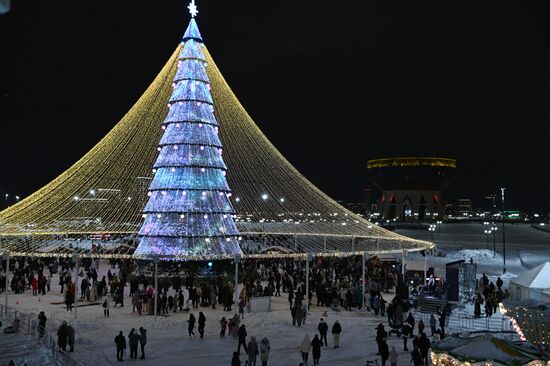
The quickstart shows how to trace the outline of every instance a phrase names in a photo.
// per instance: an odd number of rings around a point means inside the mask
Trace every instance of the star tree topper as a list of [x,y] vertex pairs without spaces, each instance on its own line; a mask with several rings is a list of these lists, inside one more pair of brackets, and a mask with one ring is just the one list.
[[197,8],[195,4],[195,0],[191,0],[191,2],[188,6],[189,11],[192,17],[195,17],[198,13],[198,12]]

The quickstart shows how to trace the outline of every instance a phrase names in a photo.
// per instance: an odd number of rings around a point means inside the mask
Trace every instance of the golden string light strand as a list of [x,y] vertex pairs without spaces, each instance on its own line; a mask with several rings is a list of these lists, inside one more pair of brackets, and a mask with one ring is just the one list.
[[[89,256],[110,258],[131,256],[134,248],[121,242],[96,254],[81,243],[94,234],[106,234],[116,236],[134,236],[142,222],[142,211],[147,199],[146,193],[152,174],[152,167],[158,153],[156,149],[163,131],[161,127],[168,110],[167,105],[172,89],[171,84],[177,68],[177,57],[182,46],[178,46],[159,74],[136,103],[113,129],[81,159],[54,180],[30,196],[0,213],[0,248],[23,255],[49,256],[54,255],[69,255],[74,252]],[[224,159],[228,167],[227,180],[233,192],[232,201],[238,215],[236,220],[243,237],[266,241],[285,250],[287,254],[270,252],[247,255],[251,257],[301,257],[304,252],[340,256],[366,252],[390,253],[404,250],[417,251],[433,247],[432,243],[408,238],[386,230],[347,210],[322,192],[298,172],[270,142],[257,126],[233,93],[205,46],[204,49],[215,110],[222,142]],[[186,256],[179,259],[217,259],[206,256],[200,257]]]

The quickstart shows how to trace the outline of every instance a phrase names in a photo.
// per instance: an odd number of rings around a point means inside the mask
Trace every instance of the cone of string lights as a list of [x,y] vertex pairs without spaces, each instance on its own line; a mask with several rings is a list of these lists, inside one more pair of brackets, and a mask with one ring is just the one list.
[[[297,170],[265,136],[231,89],[203,41],[195,20],[191,19],[183,39],[160,72],[140,98],[103,139],[78,161],[45,186],[0,213],[0,251],[7,250],[13,255],[54,256],[75,254],[93,257],[132,257],[145,258],[160,256],[193,259],[230,257],[244,249],[243,256],[264,256],[269,257],[302,256],[306,253],[343,256],[368,252],[372,254],[422,250],[434,247],[433,243],[409,238],[387,230],[350,211],[321,191]],[[193,1],[189,8],[197,15]],[[258,84],[258,90],[270,86]]]
[[167,105],[169,111],[162,125],[163,134],[158,147],[158,156],[153,167],[153,177],[148,192],[148,201],[143,211],[144,222],[139,231],[139,245],[135,253],[136,257],[146,257],[157,256],[168,258],[213,258],[233,256],[241,253],[239,242],[239,232],[234,221],[235,212],[230,201],[231,192],[226,179],[227,167],[223,159],[223,150],[219,135],[219,126],[214,113],[215,106],[210,91],[211,85],[206,70],[208,66],[203,50],[203,41],[193,14],[182,40],[182,48],[178,58],[177,70],[172,84],[173,90]]

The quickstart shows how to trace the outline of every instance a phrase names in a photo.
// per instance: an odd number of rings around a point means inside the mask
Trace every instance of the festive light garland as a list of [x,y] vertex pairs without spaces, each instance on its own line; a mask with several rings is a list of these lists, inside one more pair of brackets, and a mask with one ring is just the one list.
[[[189,222],[193,214],[222,215],[216,217],[217,223],[226,220],[223,215],[230,214],[230,205],[234,208],[236,229],[230,225],[226,235],[238,230],[245,239],[261,236],[263,240],[277,242],[284,236],[285,247],[298,257],[305,253],[328,254],[340,256],[358,253],[394,253],[404,251],[418,251],[434,247],[432,243],[408,238],[386,230],[347,210],[322,192],[298,172],[270,142],[257,126],[233,93],[204,45],[196,46],[201,37],[194,19],[187,33],[188,41],[179,46],[144,94],[114,128],[80,160],[43,188],[0,213],[0,250],[7,250],[14,255],[65,255],[76,252],[84,256],[112,258],[132,256],[136,246],[122,244],[113,246],[110,253],[103,249],[91,249],[87,239],[95,234],[134,238],[143,222],[164,214],[184,215],[181,219]],[[206,191],[208,199],[200,210],[193,209],[191,197]],[[177,258],[226,258],[230,255],[203,252]],[[152,200],[148,193],[164,195],[178,210],[172,212],[162,200]],[[156,177],[168,180],[174,190],[155,183]],[[275,253],[257,253],[268,258],[283,255]],[[195,243],[182,243],[182,248],[194,247]],[[155,164],[157,157],[163,164]],[[190,179],[171,178],[184,176]]]

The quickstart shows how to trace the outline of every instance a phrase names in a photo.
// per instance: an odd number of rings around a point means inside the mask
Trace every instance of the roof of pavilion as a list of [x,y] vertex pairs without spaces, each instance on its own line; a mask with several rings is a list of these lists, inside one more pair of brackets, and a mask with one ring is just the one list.
[[[0,250],[6,250],[15,255],[56,256],[77,253],[83,256],[106,257],[131,257],[135,249],[135,236],[142,222],[142,211],[147,199],[147,190],[153,174],[152,169],[157,153],[156,148],[162,135],[161,125],[168,111],[166,107],[172,88],[171,84],[177,69],[178,46],[161,71],[136,103],[103,139],[78,161],[50,183],[18,203],[0,212]],[[378,253],[422,250],[433,247],[432,243],[408,238],[384,229],[351,212],[323,193],[296,170],[268,140],[242,106],[223,77],[207,49],[203,46],[207,61],[216,118],[219,122],[224,158],[228,168],[227,180],[232,190],[232,203],[237,214],[236,221],[242,237],[260,246],[260,250],[244,256],[302,256],[306,253],[329,255],[351,255],[365,252]],[[202,258],[184,257],[180,259],[197,259]]]

